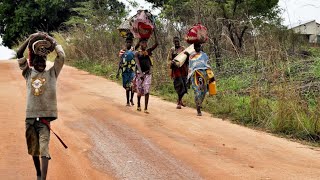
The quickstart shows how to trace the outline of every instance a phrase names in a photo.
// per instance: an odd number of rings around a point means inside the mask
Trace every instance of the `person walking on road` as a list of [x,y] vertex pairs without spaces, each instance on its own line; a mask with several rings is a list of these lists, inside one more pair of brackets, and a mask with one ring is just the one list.
[[176,92],[178,94],[177,107],[175,108],[180,109],[181,109],[181,105],[182,106],[186,107],[182,101],[183,96],[187,93],[187,85],[188,65],[188,61],[185,62],[181,67],[177,67],[174,62],[173,60],[177,55],[183,51],[184,51],[185,47],[180,45],[180,38],[178,37],[174,37],[173,39],[174,47],[172,47],[169,51],[167,58],[167,59],[169,66],[170,70],[169,68],[170,75],[173,80],[173,84]]
[[[64,64],[65,54],[61,46],[57,44],[54,38],[51,37],[44,33],[37,33],[31,35],[18,50],[17,53],[18,62],[19,66],[22,71],[22,75],[26,81],[27,91],[26,120],[25,118],[26,130],[26,138],[28,153],[32,156],[34,164],[36,170],[37,180],[45,180],[47,175],[49,161],[51,158],[49,152],[50,130],[50,122],[58,118],[57,111],[56,84],[59,75]],[[40,50],[35,46],[34,38],[42,39],[42,42],[51,44],[52,51],[54,49],[57,55],[55,59],[53,67],[46,71],[46,66],[47,54],[37,54],[36,51]],[[34,66],[32,67],[28,64],[27,59],[23,56],[24,52],[29,44],[29,62]],[[40,162],[40,156],[41,158],[41,165]]]
[[152,54],[153,50],[158,46],[158,42],[155,30],[154,32],[155,38],[155,44],[150,48],[148,48],[147,41],[148,43],[148,39],[140,39],[140,50],[136,52],[135,57],[138,69],[136,77],[138,79],[136,80],[137,86],[137,96],[138,100],[137,105],[138,103],[137,110],[141,112],[141,103],[140,105],[141,96],[145,96],[145,105],[144,112],[148,114],[148,106],[150,89],[151,85],[152,75],[152,65],[153,67]]
[[186,52],[185,53],[188,57],[189,61],[188,80],[190,80],[192,85],[192,89],[194,90],[195,102],[197,110],[197,114],[198,116],[202,116],[201,109],[205,96],[208,91],[209,78],[207,72],[207,70],[211,70],[211,68],[209,64],[209,58],[206,53],[205,53],[201,50],[202,48],[202,44],[200,43],[195,43],[194,46],[195,52],[194,52],[190,54]]
[[126,48],[121,50],[119,54],[120,58],[119,66],[117,74],[117,78],[119,77],[120,69],[122,73],[122,83],[123,87],[126,91],[126,96],[127,102],[126,106],[130,106],[130,102],[133,107],[134,104],[133,99],[134,95],[134,91],[132,87],[133,85],[133,81],[135,76],[136,66],[135,58],[134,53],[135,55],[134,49],[132,46],[133,40],[133,36],[128,36],[126,39]]

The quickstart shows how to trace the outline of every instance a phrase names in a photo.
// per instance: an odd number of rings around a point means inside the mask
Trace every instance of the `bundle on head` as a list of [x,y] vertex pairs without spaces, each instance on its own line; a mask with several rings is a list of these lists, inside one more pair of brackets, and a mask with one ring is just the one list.
[[196,24],[188,30],[187,34],[186,35],[185,39],[189,44],[200,43],[205,43],[208,39],[208,35],[207,28],[199,23],[197,24]]
[[30,66],[32,66],[34,64],[32,63],[36,55],[37,56],[46,56],[54,50],[54,46],[52,45],[50,41],[46,40],[46,38],[47,34],[43,33],[38,33],[40,34],[32,38],[29,42],[28,46],[29,54],[29,58]]
[[118,28],[117,28],[119,32],[121,37],[126,38],[128,38],[126,37],[130,34],[129,33],[131,34],[130,29],[130,20],[132,19],[130,19],[123,21],[119,26]]
[[149,11],[145,10],[139,10],[136,15],[132,17],[130,23],[131,29],[130,29],[133,34],[135,38],[144,39],[149,39],[151,35],[153,32],[155,26],[154,23],[154,18],[152,14]]

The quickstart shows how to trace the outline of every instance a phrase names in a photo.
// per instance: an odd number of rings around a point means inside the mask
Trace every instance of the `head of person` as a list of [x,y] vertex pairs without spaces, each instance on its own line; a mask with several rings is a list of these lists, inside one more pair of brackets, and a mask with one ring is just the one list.
[[34,55],[33,58],[32,64],[33,64],[35,70],[37,70],[39,72],[43,72],[46,68],[46,63],[47,57],[45,56]]
[[195,43],[194,46],[194,48],[197,53],[201,51],[202,47],[201,43]]
[[126,43],[126,49],[130,49],[132,46],[133,42],[133,38],[131,37],[127,37],[125,41]]
[[180,38],[176,36],[176,37],[173,38],[173,42],[175,47],[177,48],[180,47]]
[[147,48],[148,43],[148,39],[140,39],[140,40],[139,44],[142,50],[146,50]]

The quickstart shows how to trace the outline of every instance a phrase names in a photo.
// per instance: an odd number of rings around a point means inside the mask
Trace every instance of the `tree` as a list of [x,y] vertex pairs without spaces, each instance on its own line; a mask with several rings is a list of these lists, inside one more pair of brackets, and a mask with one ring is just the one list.
[[278,14],[279,10],[277,5],[279,0],[226,0],[222,1],[215,1],[219,7],[221,11],[222,18],[224,19],[224,25],[228,30],[229,36],[235,46],[241,51],[243,44],[243,38],[247,30],[253,26],[251,25],[257,26],[265,21],[270,22],[279,17]]
[[51,1],[43,0],[0,0],[0,20],[1,24],[0,29],[0,34],[3,39],[3,44],[9,47],[11,47],[20,39],[24,36],[26,36],[36,31],[44,31],[48,32],[55,31],[59,30],[61,24],[67,20],[72,14],[69,8],[75,7],[77,2],[81,0],[49,0]]
[[89,0],[91,1],[82,2],[78,3],[78,7],[74,8],[72,8],[72,11],[77,15],[70,17],[70,18],[66,23],[67,25],[76,26],[87,26],[85,27],[93,26],[93,28],[103,27],[104,28],[113,28],[117,27],[120,23],[120,22],[127,14],[127,13],[125,9],[125,5],[117,0]]
[[154,7],[162,7],[167,4],[168,4],[170,0],[145,0],[148,2],[153,3]]
[[189,26],[195,23],[201,22],[203,24],[208,28],[210,40],[210,49],[215,53],[217,68],[221,65],[221,58],[220,47],[222,36],[227,36],[236,52],[241,52],[243,47],[244,39],[245,35],[247,35],[248,30],[258,27],[265,23],[270,23],[279,22],[279,10],[277,5],[279,0],[146,0],[149,2],[154,4],[154,6],[163,8],[162,9],[161,15],[171,21],[180,23],[180,25]]

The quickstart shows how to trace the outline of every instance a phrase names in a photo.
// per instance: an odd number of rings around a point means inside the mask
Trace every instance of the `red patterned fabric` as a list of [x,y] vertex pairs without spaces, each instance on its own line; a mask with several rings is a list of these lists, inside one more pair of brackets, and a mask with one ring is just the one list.
[[33,59],[33,54],[31,49],[28,49],[28,61],[29,67],[32,67],[33,65],[33,61],[32,63]]
[[136,15],[132,17],[131,22],[130,20],[131,29],[130,29],[135,38],[144,39],[149,39],[153,31],[154,27],[153,17],[151,13],[145,10],[139,10],[137,14]]
[[205,43],[208,39],[208,37],[207,28],[199,23],[197,24],[196,24],[191,28],[189,30],[186,35],[185,39],[189,44],[200,43]]

